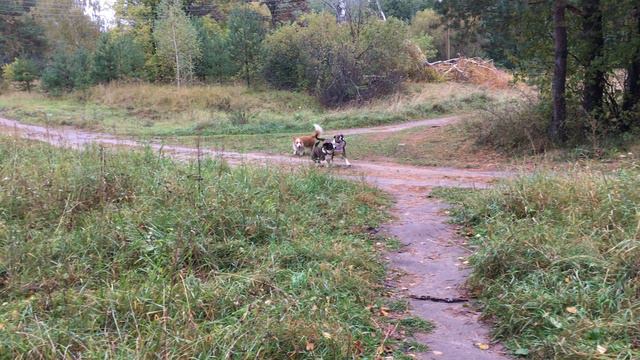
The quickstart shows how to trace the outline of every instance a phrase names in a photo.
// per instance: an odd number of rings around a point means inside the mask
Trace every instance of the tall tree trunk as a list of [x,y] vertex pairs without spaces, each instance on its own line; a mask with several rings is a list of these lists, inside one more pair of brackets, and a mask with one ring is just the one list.
[[175,23],[172,23],[172,38],[174,47],[176,66],[176,79],[177,87],[180,88],[181,82],[180,64],[179,57],[179,52],[177,44],[177,38],[175,26]]
[[554,142],[559,143],[566,141],[566,131],[565,127],[566,117],[566,100],[565,96],[566,86],[567,58],[568,53],[567,46],[567,26],[565,18],[566,9],[567,5],[566,0],[555,0],[553,12],[555,53],[555,62],[552,86],[553,106],[553,115],[549,130],[549,135]]
[[336,11],[337,23],[342,23],[346,21],[346,12],[347,10],[346,5],[346,1],[344,0],[338,0],[337,2]]
[[385,15],[379,1],[380,0],[376,0],[376,4],[381,18],[384,22],[385,21],[387,20],[386,15]]
[[[623,110],[628,111],[633,109],[636,105],[640,104],[640,46],[636,45],[636,47],[633,59],[628,67],[628,72],[625,86],[625,90],[623,106]],[[636,32],[631,39],[640,37],[640,6],[635,6],[634,13],[636,24]]]
[[275,28],[277,24],[278,9],[278,5],[277,0],[266,0],[262,2],[266,5],[270,12],[271,16],[271,24],[272,28]]
[[582,35],[585,46],[585,75],[584,84],[583,107],[588,114],[600,113],[602,108],[605,82],[605,75],[600,62],[601,58],[602,60],[604,44],[602,14],[600,0],[582,0],[583,19],[582,28]]

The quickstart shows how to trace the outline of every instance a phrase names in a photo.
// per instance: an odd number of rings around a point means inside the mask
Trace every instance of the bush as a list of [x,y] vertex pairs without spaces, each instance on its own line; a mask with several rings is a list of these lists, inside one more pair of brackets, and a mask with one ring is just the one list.
[[360,31],[352,32],[349,27],[337,25],[335,19],[331,14],[324,13],[306,16],[303,20],[304,25],[294,24],[282,27],[267,37],[264,47],[264,62],[263,73],[266,80],[275,87],[287,89],[297,88],[309,90],[325,105],[338,105],[346,102],[366,100],[393,91],[398,87],[408,70],[410,62],[405,43],[406,37],[406,25],[400,21],[393,18],[383,22],[373,18],[365,20]]
[[477,145],[491,147],[495,149],[507,152],[516,152],[539,153],[548,148],[551,144],[547,134],[550,113],[539,105],[517,101],[513,101],[496,108],[485,108],[485,113],[478,118],[469,120],[465,124],[466,130],[475,137]]
[[17,83],[21,90],[30,92],[34,81],[37,80],[39,71],[37,65],[32,60],[17,58],[14,62],[3,66],[3,78],[9,83]]

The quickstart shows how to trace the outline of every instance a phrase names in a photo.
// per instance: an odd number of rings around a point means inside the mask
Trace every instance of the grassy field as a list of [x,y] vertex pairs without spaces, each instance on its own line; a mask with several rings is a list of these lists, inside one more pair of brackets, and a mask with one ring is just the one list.
[[470,284],[484,306],[484,314],[495,321],[495,336],[506,341],[507,346],[516,353],[534,359],[640,359],[640,234],[640,169],[637,164],[615,172],[580,170],[557,173],[545,172],[519,178],[494,189],[481,192],[441,189],[436,192],[457,205],[454,212],[457,220],[469,227],[465,232],[477,251],[471,258],[473,272]]
[[95,87],[83,93],[78,93],[60,98],[52,98],[36,93],[23,93],[13,92],[0,95],[0,112],[3,116],[37,124],[67,125],[119,134],[142,136],[165,136],[277,134],[306,133],[312,131],[312,123],[319,123],[328,130],[343,128],[370,126],[465,112],[518,96],[515,90],[486,90],[476,86],[453,83],[426,84],[407,84],[402,92],[370,103],[336,109],[324,109],[311,97],[302,93],[270,90],[253,90],[237,85],[199,86],[177,89],[173,86],[141,84],[117,84]]
[[[374,309],[379,306],[384,272],[375,249],[379,240],[366,232],[384,220],[385,198],[380,193],[361,184],[344,181],[314,170],[275,170],[247,167],[232,168],[215,160],[181,164],[146,151],[121,153],[95,148],[80,152],[52,148],[46,145],[0,138],[0,358],[190,358],[194,357],[231,358],[349,358],[361,355],[372,359],[379,352],[385,319],[374,321]],[[396,320],[408,332],[414,329],[428,330],[428,324],[417,325],[408,320]],[[411,346],[399,344],[397,349],[412,350]]]

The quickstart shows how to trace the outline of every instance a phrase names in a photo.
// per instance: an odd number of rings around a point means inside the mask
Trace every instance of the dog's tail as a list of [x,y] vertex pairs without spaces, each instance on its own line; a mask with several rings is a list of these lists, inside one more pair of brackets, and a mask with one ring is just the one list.
[[314,137],[317,139],[323,132],[323,130],[321,126],[317,124],[314,124],[314,129],[315,129],[314,133]]

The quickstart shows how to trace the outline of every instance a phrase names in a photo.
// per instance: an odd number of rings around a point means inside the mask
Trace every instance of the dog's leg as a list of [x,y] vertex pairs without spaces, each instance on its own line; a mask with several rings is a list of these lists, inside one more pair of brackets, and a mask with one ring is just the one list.
[[342,156],[345,161],[346,166],[348,167],[352,166],[351,165],[347,157],[346,152],[346,148],[344,149],[343,150]]

